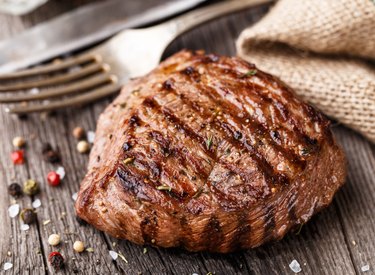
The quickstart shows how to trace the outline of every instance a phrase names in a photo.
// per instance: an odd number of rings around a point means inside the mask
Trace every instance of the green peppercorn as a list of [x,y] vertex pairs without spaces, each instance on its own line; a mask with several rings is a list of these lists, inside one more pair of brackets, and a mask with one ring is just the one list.
[[32,209],[26,208],[21,211],[20,216],[24,223],[27,224],[31,224],[36,221],[36,214]]
[[22,195],[22,190],[21,186],[17,183],[11,183],[13,184],[9,185],[8,190],[9,194],[14,197],[18,197]]
[[24,186],[23,189],[24,193],[31,196],[37,194],[39,190],[38,184],[35,180],[29,179],[28,180],[24,182]]

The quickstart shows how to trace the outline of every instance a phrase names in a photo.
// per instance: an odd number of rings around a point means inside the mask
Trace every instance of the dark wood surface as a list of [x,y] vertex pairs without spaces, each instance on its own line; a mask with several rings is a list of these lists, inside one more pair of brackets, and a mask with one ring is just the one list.
[[[1,135],[0,148],[0,273],[3,274],[3,263],[12,262],[14,266],[4,274],[35,274],[54,273],[47,260],[48,255],[53,249],[48,244],[48,236],[52,233],[60,233],[63,241],[56,250],[61,251],[66,260],[65,270],[59,273],[100,274],[206,274],[210,272],[217,274],[293,274],[288,265],[294,258],[301,264],[302,270],[301,274],[362,274],[361,267],[368,264],[371,270],[365,274],[375,274],[375,146],[352,131],[342,126],[335,124],[333,128],[337,138],[347,153],[349,170],[347,182],[334,199],[332,205],[317,215],[301,229],[300,234],[290,233],[281,241],[268,244],[259,248],[226,255],[203,253],[191,253],[178,249],[162,249],[147,247],[147,253],[143,254],[143,247],[127,242],[114,239],[88,226],[81,226],[75,219],[72,196],[78,190],[80,181],[85,173],[88,156],[79,154],[76,150],[76,142],[70,133],[75,126],[81,126],[88,130],[94,130],[97,117],[111,100],[107,99],[90,106],[78,109],[68,109],[46,118],[37,114],[29,116],[25,121],[6,114],[3,107],[0,108],[0,131]],[[184,35],[172,44],[166,52],[166,56],[182,48],[201,49],[220,54],[235,55],[234,40],[242,29],[258,20],[267,10],[266,6],[255,8],[208,23]],[[41,183],[41,193],[33,198],[25,196],[16,201],[23,207],[30,207],[33,200],[38,197],[42,202],[42,207],[37,209],[38,221],[27,231],[20,231],[20,222],[18,218],[10,219],[7,210],[12,201],[7,192],[7,185],[14,181],[22,183],[26,178],[33,178]],[[0,15],[0,39],[7,37],[35,24],[87,2],[82,0],[68,1],[51,0],[48,4],[27,16],[19,17]],[[49,142],[60,150],[67,175],[60,187],[54,188],[47,186],[45,178],[46,174],[58,166],[43,162],[41,154],[42,142]],[[12,138],[19,135],[27,138],[27,164],[20,166],[15,166],[11,163],[9,155],[12,150]],[[73,252],[73,242],[78,239],[84,241],[87,247],[93,247],[95,252],[78,254]],[[128,263],[120,259],[112,262],[108,250],[120,251],[126,258]],[[48,225],[43,225],[44,220],[52,220]]]

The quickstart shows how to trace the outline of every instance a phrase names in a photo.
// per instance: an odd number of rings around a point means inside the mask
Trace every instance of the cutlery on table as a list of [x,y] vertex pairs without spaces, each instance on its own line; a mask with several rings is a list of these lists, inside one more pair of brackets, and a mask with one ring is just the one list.
[[[232,0],[216,4],[196,10],[155,26],[141,29],[129,29],[121,32],[106,42],[88,51],[58,62],[52,62],[48,64],[17,72],[0,75],[0,82],[19,80],[23,81],[0,86],[0,92],[36,89],[52,87],[38,92],[0,97],[0,103],[8,103],[23,102],[38,100],[45,100],[40,104],[19,104],[13,107],[5,108],[8,113],[24,113],[53,110],[76,105],[82,105],[113,94],[118,92],[121,86],[130,78],[140,76],[147,73],[157,66],[166,47],[177,37],[184,32],[196,26],[219,16],[271,1],[267,0]],[[61,100],[50,101],[50,99],[63,96]],[[30,81],[25,81],[28,78],[35,78]],[[77,95],[80,91],[85,93]]]

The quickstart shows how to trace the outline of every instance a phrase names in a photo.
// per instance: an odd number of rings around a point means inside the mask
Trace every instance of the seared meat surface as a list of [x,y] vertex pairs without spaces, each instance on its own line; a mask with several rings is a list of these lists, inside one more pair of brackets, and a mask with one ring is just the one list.
[[127,239],[138,244],[150,244],[166,247],[181,246],[191,251],[229,252],[239,249],[256,247],[268,241],[280,239],[294,226],[305,223],[315,213],[330,203],[335,193],[344,182],[346,168],[344,155],[333,139],[329,121],[319,112],[294,96],[293,92],[276,78],[259,70],[255,66],[235,57],[223,57],[196,52],[183,51],[169,58],[150,74],[132,81],[124,87],[121,93],[99,118],[94,146],[90,156],[89,170],[82,183],[76,205],[78,215],[91,224],[115,237]]

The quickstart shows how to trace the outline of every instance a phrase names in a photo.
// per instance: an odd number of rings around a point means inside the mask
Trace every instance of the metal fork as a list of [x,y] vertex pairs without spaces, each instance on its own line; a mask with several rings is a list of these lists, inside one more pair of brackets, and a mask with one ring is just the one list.
[[[88,51],[78,55],[21,71],[0,75],[0,83],[8,82],[0,85],[0,92],[10,92],[0,97],[0,103],[22,103],[15,106],[5,108],[6,112],[19,114],[32,112],[49,111],[71,106],[82,105],[113,94],[119,91],[120,87],[131,78],[144,75],[158,65],[164,51],[171,42],[181,34],[194,27],[221,15],[264,3],[272,1],[269,0],[230,0],[193,11],[171,20],[149,28],[124,30],[106,42]],[[34,104],[28,104],[28,101],[42,100],[42,103]],[[14,91],[29,90],[28,93],[19,94]],[[57,100],[49,101],[53,98],[60,98]]]

